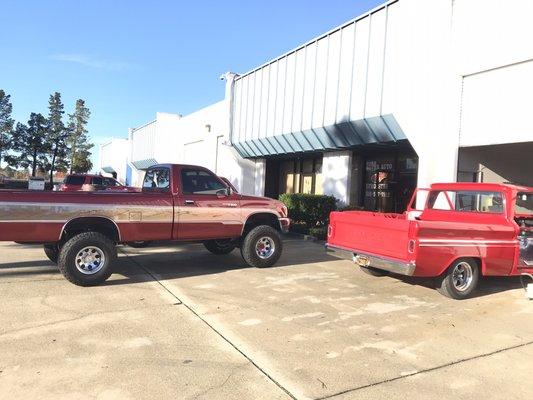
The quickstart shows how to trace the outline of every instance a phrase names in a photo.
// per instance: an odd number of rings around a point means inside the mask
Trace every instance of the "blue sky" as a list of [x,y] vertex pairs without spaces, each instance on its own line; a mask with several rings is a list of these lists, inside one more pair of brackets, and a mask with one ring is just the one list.
[[187,114],[222,99],[224,95],[224,84],[218,77],[226,71],[245,72],[380,4],[379,0],[335,0],[201,1],[164,1],[108,0],[74,1],[0,0],[0,52],[0,88],[11,94],[16,121],[27,121],[30,112],[46,113],[48,97],[54,91],[61,92],[68,112],[72,111],[76,98],[84,98],[92,113],[88,129],[94,142],[99,143],[111,137],[126,137],[128,127],[134,127],[154,119],[157,111]]

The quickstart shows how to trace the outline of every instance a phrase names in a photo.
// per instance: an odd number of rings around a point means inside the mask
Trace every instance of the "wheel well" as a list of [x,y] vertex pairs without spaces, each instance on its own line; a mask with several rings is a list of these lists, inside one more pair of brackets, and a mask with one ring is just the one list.
[[473,257],[466,256],[462,256],[453,260],[444,271],[442,271],[441,275],[446,273],[451,266],[457,262],[463,260],[470,260],[474,261],[477,265],[479,272],[479,276],[484,275],[484,267],[482,259],[480,257],[472,256]]
[[243,231],[243,236],[252,229],[257,226],[264,225],[270,226],[279,231],[281,230],[278,218],[272,213],[257,213],[249,216],[245,224]]
[[120,242],[120,233],[117,225],[110,219],[103,217],[81,217],[68,221],[67,223],[63,228],[60,240],[65,241],[77,234],[84,232],[99,232],[115,242]]

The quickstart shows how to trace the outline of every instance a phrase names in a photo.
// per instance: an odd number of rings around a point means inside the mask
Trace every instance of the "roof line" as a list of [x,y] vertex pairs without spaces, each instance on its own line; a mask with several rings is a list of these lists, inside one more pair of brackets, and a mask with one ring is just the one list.
[[242,78],[260,70],[267,66],[276,62],[306,47],[311,44],[328,36],[358,21],[368,17],[373,14],[399,1],[400,0],[389,0],[364,13],[320,35],[316,37],[293,49],[286,52],[281,55],[266,62],[257,67],[237,76],[235,79],[236,82]]

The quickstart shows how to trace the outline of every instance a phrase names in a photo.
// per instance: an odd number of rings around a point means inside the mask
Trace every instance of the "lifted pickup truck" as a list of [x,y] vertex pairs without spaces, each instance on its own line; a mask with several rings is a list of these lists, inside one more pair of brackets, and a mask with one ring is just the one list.
[[43,243],[45,252],[50,260],[57,263],[61,272],[72,283],[82,286],[96,285],[106,280],[112,274],[112,266],[117,256],[116,244],[144,241],[189,241],[202,242],[209,251],[215,254],[227,254],[238,246],[247,265],[258,267],[272,266],[280,257],[282,250],[280,232],[288,230],[290,221],[287,217],[287,209],[281,202],[271,199],[237,194],[220,178],[205,168],[188,165],[163,164],[154,166],[146,171],[141,192],[39,192],[0,190],[0,241]]
[[[474,291],[480,276],[510,276],[533,272],[533,188],[502,184],[474,183],[433,184],[430,189],[417,189],[405,214],[392,214],[357,211],[335,212],[331,213],[328,235],[327,249],[342,257],[349,257],[367,273],[377,276],[390,272],[404,275],[437,278],[437,288],[442,294],[455,299],[464,299]],[[420,210],[415,210],[414,203],[423,204]]]

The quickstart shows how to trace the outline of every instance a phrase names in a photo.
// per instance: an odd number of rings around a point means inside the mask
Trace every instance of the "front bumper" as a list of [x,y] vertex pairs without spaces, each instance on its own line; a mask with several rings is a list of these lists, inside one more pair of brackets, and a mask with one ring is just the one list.
[[281,230],[284,233],[288,233],[291,221],[289,218],[278,218]]
[[327,244],[325,244],[327,253],[331,254],[339,258],[351,260],[358,265],[365,267],[370,267],[391,272],[397,274],[409,276],[413,276],[416,266],[415,262],[405,262],[380,256],[373,255],[355,250],[351,250],[340,247]]

